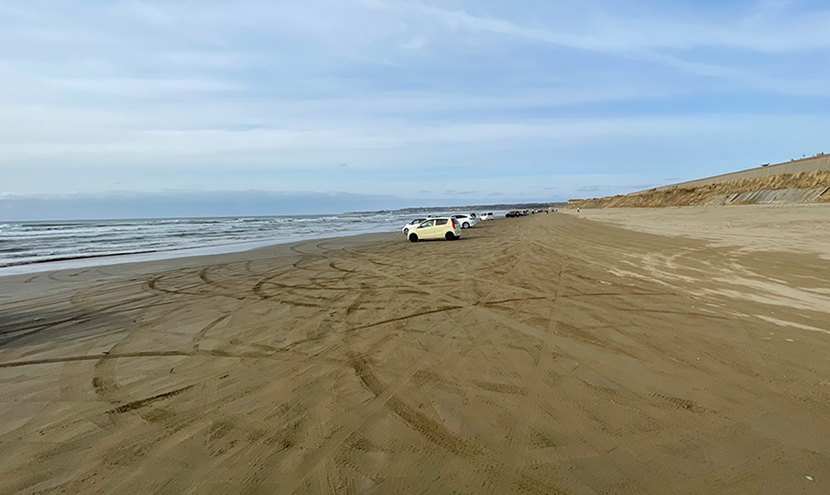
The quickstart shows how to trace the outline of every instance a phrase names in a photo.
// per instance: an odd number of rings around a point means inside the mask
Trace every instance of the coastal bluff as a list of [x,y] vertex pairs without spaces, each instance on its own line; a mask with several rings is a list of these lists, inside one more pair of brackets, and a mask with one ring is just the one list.
[[830,155],[820,154],[813,157],[726,174],[645,190],[624,195],[587,199],[575,199],[568,202],[568,208],[654,207],[685,206],[715,206],[764,204],[830,203]]

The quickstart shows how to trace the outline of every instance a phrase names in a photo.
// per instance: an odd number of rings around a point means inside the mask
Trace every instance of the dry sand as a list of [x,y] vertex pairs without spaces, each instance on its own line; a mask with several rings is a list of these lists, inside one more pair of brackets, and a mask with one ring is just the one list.
[[806,208],[744,208],[587,211],[488,222],[466,232],[462,241],[409,243],[394,234],[301,243],[238,254],[0,278],[0,493],[466,493],[601,494],[830,493],[830,273],[829,206]]

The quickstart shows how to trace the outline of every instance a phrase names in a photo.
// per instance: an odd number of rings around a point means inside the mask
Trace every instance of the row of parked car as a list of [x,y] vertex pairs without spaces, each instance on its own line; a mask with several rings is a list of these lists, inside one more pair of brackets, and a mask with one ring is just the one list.
[[549,213],[551,211],[556,211],[556,209],[546,208],[548,209],[521,210],[513,210],[509,211],[506,215],[507,218],[526,216],[533,214],[545,212]]
[[436,217],[428,216],[424,218],[417,218],[402,227],[402,231],[406,238],[412,242],[429,239],[442,239],[453,240],[461,237],[461,230],[475,227],[479,221],[493,220],[493,213],[485,213],[479,216],[475,213],[468,214],[456,214],[446,217]]

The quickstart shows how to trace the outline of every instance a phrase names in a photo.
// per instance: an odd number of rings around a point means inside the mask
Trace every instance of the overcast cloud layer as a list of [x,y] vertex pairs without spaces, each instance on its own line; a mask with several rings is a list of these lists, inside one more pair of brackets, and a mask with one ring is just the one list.
[[712,1],[682,2],[585,0],[575,1],[482,1],[308,0],[304,2],[17,2],[0,0],[0,202],[77,197],[133,197],[138,193],[271,192],[297,198],[299,209],[325,195],[351,199],[342,208],[410,205],[560,200],[620,193],[830,151],[830,8],[826,1]]

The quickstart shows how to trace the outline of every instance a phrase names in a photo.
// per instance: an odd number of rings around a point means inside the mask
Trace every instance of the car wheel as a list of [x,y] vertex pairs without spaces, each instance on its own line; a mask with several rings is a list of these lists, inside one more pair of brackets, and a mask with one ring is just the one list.
[[412,242],[416,242],[419,240],[417,235],[414,233],[413,233],[409,235],[409,241]]
[[462,224],[462,228],[467,229],[471,226],[470,225],[468,222],[465,222]]
[[445,238],[450,241],[455,239],[456,238],[453,232],[448,232],[445,234]]

